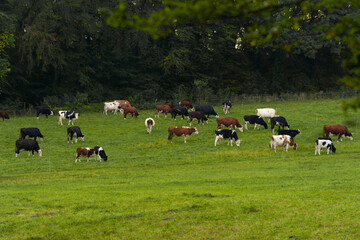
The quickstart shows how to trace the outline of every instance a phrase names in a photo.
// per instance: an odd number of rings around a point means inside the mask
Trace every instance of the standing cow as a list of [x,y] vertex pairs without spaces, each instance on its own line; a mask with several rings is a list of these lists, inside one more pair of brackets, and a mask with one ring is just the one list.
[[197,106],[195,107],[195,111],[202,111],[206,116],[207,114],[207,118],[209,118],[209,115],[219,116],[218,115],[215,111],[213,107],[208,105],[205,105],[201,106]]
[[90,156],[93,155],[94,151],[94,149],[86,148],[77,148],[76,153],[76,157],[75,162],[79,161],[80,163],[80,156],[82,155],[87,157],[87,161],[91,160],[90,159]]
[[62,120],[67,119],[69,119],[69,122],[68,124],[69,126],[71,122],[73,126],[74,125],[74,121],[78,119],[79,113],[77,113],[74,111],[60,111],[58,112],[59,116],[58,124],[59,124],[63,125]]
[[106,155],[104,150],[101,146],[97,145],[94,148],[95,161],[96,161],[98,157],[99,159],[100,163],[102,159],[105,161],[107,161],[108,158],[107,155]]
[[260,126],[264,126],[265,129],[268,129],[268,127],[266,123],[263,119],[256,115],[245,115],[244,118],[244,126],[246,130],[248,130],[247,125],[248,124],[254,124],[254,129],[258,128],[259,130]]
[[338,125],[324,125],[323,130],[324,130],[323,135],[327,138],[331,135],[339,135],[337,142],[338,140],[342,141],[342,137],[344,136],[350,138],[348,139],[353,140],[352,134],[349,131],[346,126],[341,125],[337,124]]
[[189,101],[183,100],[179,102],[179,106],[182,107],[184,107],[188,109],[193,109],[193,106],[191,102]]
[[332,142],[331,138],[318,138],[315,142],[315,156],[318,152],[319,156],[320,154],[321,149],[326,148],[327,150],[327,154],[329,154],[330,150],[334,153],[336,152],[336,149]]
[[284,151],[288,152],[287,151],[289,146],[292,146],[295,151],[297,149],[297,145],[292,139],[289,135],[273,135],[272,137],[271,135],[270,147],[271,151],[273,148],[275,153],[278,146],[284,146]]
[[53,115],[53,111],[49,110],[51,109],[38,108],[36,109],[37,113],[36,115],[37,119],[39,119],[39,115],[41,114],[45,115],[46,118],[48,118],[48,115]]
[[118,113],[116,112],[121,110],[120,104],[117,102],[104,102],[104,109],[103,114],[107,115],[107,111],[112,110],[110,111],[114,111],[114,114],[116,114]]
[[123,115],[124,113],[124,120],[126,120],[126,118],[127,114],[131,114],[133,118],[135,115],[135,118],[137,118],[139,114],[136,108],[134,107],[125,107],[124,110]]
[[228,117],[217,117],[217,128],[219,129],[222,127],[220,126],[230,127],[230,126],[234,129],[239,129],[240,132],[243,132],[243,128],[242,126],[236,118]]
[[153,119],[149,117],[149,119],[148,117],[145,121],[145,125],[147,129],[147,133],[150,134],[151,134],[152,128],[155,124],[155,123],[154,119]]
[[38,128],[21,128],[20,131],[20,140],[26,139],[24,138],[27,136],[31,138],[34,138],[35,141],[38,136],[43,142],[43,136]]
[[208,120],[203,112],[199,111],[194,111],[196,112],[191,112],[189,113],[190,127],[192,124],[193,120],[198,120],[198,124],[200,123],[200,119],[204,125],[204,121],[207,125],[208,121]]
[[4,119],[10,119],[8,114],[5,112],[0,112],[0,116],[3,120],[4,122]]
[[231,100],[226,100],[228,101],[224,101],[222,104],[222,106],[224,114],[226,114],[230,113],[229,110],[231,109],[232,105],[230,101]]
[[227,129],[218,129],[216,130],[215,131],[215,146],[217,145],[220,139],[228,139],[228,146],[230,142],[232,147],[233,146],[232,142],[235,141],[236,145],[239,146],[240,146],[240,139],[239,139],[235,130]]
[[16,144],[15,154],[16,152],[16,157],[21,153],[19,152],[26,150],[24,151],[29,151],[29,156],[31,150],[33,157],[34,155],[34,151],[36,151],[41,158],[42,154],[42,151],[39,146],[37,141],[32,139],[25,139],[23,140],[17,140],[15,146]]
[[76,126],[72,126],[74,127],[69,127],[67,130],[67,141],[69,144],[69,138],[71,138],[71,143],[73,143],[73,136],[76,135],[75,142],[76,144],[79,137],[83,142],[84,140],[84,136],[81,131],[80,127]]
[[160,113],[165,113],[165,119],[167,116],[167,114],[171,114],[172,112],[172,110],[170,106],[166,104],[162,104],[164,105],[156,105],[155,117],[156,119],[156,116],[159,118]]
[[260,117],[258,118],[271,118],[276,117],[278,116],[275,110],[276,109],[270,108],[258,108],[260,109],[256,109],[256,115]]
[[171,117],[176,120],[176,116],[179,115],[183,116],[182,117],[183,120],[184,118],[184,116],[189,116],[188,110],[186,108],[182,107],[173,107],[171,110]]
[[198,132],[196,128],[182,127],[169,127],[168,130],[169,133],[168,140],[172,142],[172,139],[174,135],[179,136],[184,136],[184,143],[186,143],[186,138],[190,136],[193,133],[198,134]]
[[279,126],[279,130],[281,126],[284,130],[284,127],[286,127],[288,131],[289,130],[290,126],[287,122],[285,118],[281,116],[277,117],[273,117],[270,119],[272,132],[274,133],[274,129],[276,125]]

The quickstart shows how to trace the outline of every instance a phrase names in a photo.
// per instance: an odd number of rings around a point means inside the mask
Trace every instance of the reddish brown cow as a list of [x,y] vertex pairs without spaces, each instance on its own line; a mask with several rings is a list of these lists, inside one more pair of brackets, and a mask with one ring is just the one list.
[[169,134],[168,140],[172,142],[172,139],[174,135],[179,136],[184,136],[184,143],[186,143],[186,138],[190,136],[193,133],[198,134],[198,132],[196,128],[182,127],[170,127],[168,128]]
[[133,118],[135,114],[136,119],[138,115],[139,115],[137,109],[134,107],[125,107],[124,110],[124,120],[126,120],[126,116],[127,114],[131,114]]
[[338,125],[324,125],[323,130],[323,137],[324,135],[327,139],[328,138],[330,134],[335,135],[339,135],[337,142],[338,140],[342,141],[341,137],[342,138],[344,136],[348,137],[351,140],[353,140],[352,134],[349,131],[346,126],[341,125],[337,124]]
[[193,109],[193,106],[191,102],[189,101],[187,101],[183,100],[179,102],[179,105],[182,107],[186,107],[188,109]]
[[240,132],[243,132],[243,128],[242,126],[236,118],[228,117],[217,117],[217,128],[220,129],[222,125],[223,126],[227,127],[231,126],[234,129],[239,129]]
[[87,161],[91,160],[90,159],[90,156],[94,153],[94,149],[86,148],[77,148],[76,153],[76,157],[75,162],[79,161],[80,163],[80,156],[83,155],[87,157]]
[[171,107],[169,105],[165,104],[161,105],[156,105],[156,108],[155,117],[157,116],[159,119],[159,114],[163,112],[164,114],[165,112],[165,117],[167,117],[167,114],[171,114]]
[[7,113],[5,112],[0,112],[0,116],[3,120],[4,122],[4,119],[9,119],[9,117]]
[[129,107],[131,107],[131,105],[129,101],[125,100],[116,100],[113,102],[115,102],[119,103],[120,107],[124,109],[124,108]]

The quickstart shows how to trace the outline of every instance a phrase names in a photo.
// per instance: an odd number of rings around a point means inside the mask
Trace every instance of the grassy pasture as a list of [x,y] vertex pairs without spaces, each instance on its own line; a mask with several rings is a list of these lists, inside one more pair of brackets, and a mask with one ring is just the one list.
[[[298,151],[290,149],[286,154],[280,147],[276,153],[269,151],[271,129],[252,130],[253,126],[238,135],[242,141],[240,147],[228,147],[226,141],[220,141],[220,146],[214,147],[215,118],[210,116],[209,125],[195,124],[200,134],[190,136],[185,145],[183,137],[173,137],[173,143],[168,143],[167,127],[188,125],[187,121],[179,119],[174,121],[162,116],[156,122],[151,135],[147,135],[144,123],[146,117],[154,117],[154,111],[140,111],[140,118],[123,120],[121,115],[94,113],[82,113],[75,125],[80,126],[85,136],[85,142],[80,141],[76,144],[66,144],[66,126],[57,126],[57,117],[13,117],[8,121],[1,122],[0,155],[0,239],[360,239],[360,196],[359,123],[357,113],[350,113],[345,117],[341,111],[341,100],[319,100],[298,102],[278,102],[258,104],[235,105],[228,116],[237,117],[243,124],[243,115],[254,114],[257,107],[275,107],[279,114],[286,117],[292,129],[300,129],[302,133],[294,139],[298,144]],[[347,139],[335,144],[338,152],[329,155],[323,150],[321,156],[314,156],[314,143],[316,138],[322,135],[322,125],[339,123],[347,125],[354,136],[353,142]],[[27,152],[23,152],[15,159],[15,140],[19,138],[20,127],[39,127],[45,139],[39,142],[44,157],[28,157]],[[103,146],[110,159],[106,162],[87,162],[83,156],[80,163],[75,163],[75,148],[80,147],[93,147],[97,144]],[[221,107],[215,107],[221,116]]]

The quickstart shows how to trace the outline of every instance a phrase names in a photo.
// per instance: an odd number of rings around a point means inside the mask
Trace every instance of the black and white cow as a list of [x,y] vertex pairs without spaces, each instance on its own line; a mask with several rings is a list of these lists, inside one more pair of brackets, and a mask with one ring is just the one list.
[[73,136],[76,135],[75,142],[76,144],[79,137],[80,137],[83,142],[84,140],[84,136],[81,131],[80,127],[76,126],[71,127],[67,128],[67,141],[69,144],[69,138],[71,138],[71,143],[73,143]]
[[20,140],[22,140],[26,138],[26,136],[31,137],[29,138],[34,138],[35,141],[38,136],[43,142],[43,136],[38,128],[21,128],[20,131]]
[[245,129],[248,130],[247,125],[248,124],[255,124],[254,129],[256,129],[258,127],[259,130],[260,126],[264,126],[265,129],[269,128],[268,127],[266,123],[263,119],[256,115],[245,115],[244,117]]
[[220,139],[228,139],[228,146],[230,142],[232,147],[233,146],[232,143],[234,140],[237,146],[240,146],[240,138],[239,140],[237,134],[235,130],[227,129],[218,129],[216,130],[215,131],[215,146],[216,146]]
[[327,154],[329,154],[330,150],[334,153],[336,152],[336,149],[332,142],[331,138],[318,138],[315,142],[315,156],[318,152],[319,156],[320,154],[321,149],[326,148],[327,150]]
[[288,130],[290,127],[290,126],[287,122],[285,118],[281,116],[277,116],[279,117],[273,117],[270,119],[271,123],[271,128],[273,133],[274,133],[274,129],[276,125],[278,125],[280,129],[280,125],[284,130],[284,127],[287,127]]
[[278,129],[278,135],[289,135],[293,140],[295,136],[302,133],[300,131],[299,129],[297,130],[290,130],[282,129]]
[[73,126],[74,125],[74,121],[78,119],[79,113],[77,113],[74,111],[60,111],[58,112],[59,116],[58,124],[59,124],[63,125],[62,120],[65,119],[69,119],[69,122],[68,124],[69,126],[71,122]]
[[231,109],[232,105],[230,101],[231,100],[226,100],[228,101],[224,101],[222,104],[222,106],[224,114],[228,114],[230,109]]
[[219,116],[218,115],[215,111],[213,107],[208,105],[204,105],[202,106],[197,106],[195,107],[195,111],[200,111],[204,113],[206,116],[207,114],[207,118],[209,118],[209,115]]
[[171,117],[175,119],[176,121],[176,116],[179,115],[181,115],[183,120],[184,118],[184,116],[189,116],[188,110],[184,107],[173,107],[171,110]]
[[39,115],[42,114],[46,116],[47,119],[48,115],[53,115],[53,111],[49,110],[51,109],[38,108],[36,109],[37,113],[36,115],[37,119],[39,119]]
[[100,162],[103,158],[104,161],[107,161],[108,158],[107,155],[106,155],[104,150],[101,146],[97,145],[94,148],[95,161],[96,161],[98,156]]
[[200,119],[204,125],[204,120],[207,125],[208,121],[208,120],[203,112],[199,111],[194,111],[196,112],[190,112],[189,115],[190,125],[191,127],[192,123],[195,119],[198,120],[198,124],[200,123]]
[[16,157],[21,153],[19,152],[26,150],[24,151],[29,151],[29,156],[31,150],[33,156],[35,150],[41,158],[42,154],[42,151],[39,146],[37,141],[32,139],[25,139],[23,140],[17,140],[15,146],[16,144],[15,154],[16,152]]

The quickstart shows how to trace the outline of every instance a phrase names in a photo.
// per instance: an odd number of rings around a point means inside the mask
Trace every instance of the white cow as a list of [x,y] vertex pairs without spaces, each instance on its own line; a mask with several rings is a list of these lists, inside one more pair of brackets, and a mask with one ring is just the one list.
[[147,133],[150,134],[151,134],[152,127],[155,125],[155,121],[151,118],[150,117],[145,120],[145,125],[147,129]]
[[269,118],[278,117],[277,113],[276,113],[275,109],[271,108],[259,108],[261,109],[256,109],[256,115],[260,116],[258,117],[261,118]]
[[111,110],[114,111],[114,114],[117,114],[117,111],[120,111],[120,113],[122,109],[120,110],[120,105],[119,103],[114,101],[115,102],[104,102],[104,109],[103,114],[106,114],[107,116],[107,111]]
[[315,156],[318,152],[319,156],[320,154],[321,149],[326,148],[327,150],[327,154],[329,154],[330,150],[334,153],[336,152],[336,148],[335,148],[331,139],[329,138],[318,138],[315,143]]
[[297,148],[297,144],[293,141],[289,135],[273,135],[272,137],[271,135],[270,147],[271,151],[273,148],[275,153],[276,151],[276,147],[280,146],[284,146],[284,151],[286,151],[287,153],[288,147],[289,145],[293,147],[294,150],[298,149]]
[[60,111],[58,112],[59,116],[58,123],[59,124],[63,125],[62,120],[65,119],[69,119],[69,122],[68,124],[69,126],[71,121],[72,125],[74,125],[74,121],[78,119],[79,113],[77,113],[74,111]]

